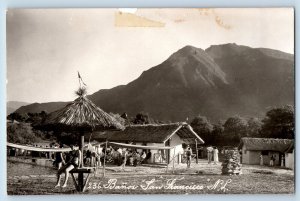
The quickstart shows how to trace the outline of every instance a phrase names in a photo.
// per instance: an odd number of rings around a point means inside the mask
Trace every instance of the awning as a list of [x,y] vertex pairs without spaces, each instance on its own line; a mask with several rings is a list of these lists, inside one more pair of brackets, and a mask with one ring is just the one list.
[[[45,152],[70,152],[71,150],[71,148],[45,148],[30,146],[16,144],[7,142],[7,147],[11,147],[21,149],[32,151]],[[103,143],[99,143],[97,144],[92,144],[92,146],[105,144]],[[87,144],[84,146],[88,146]]]
[[21,149],[32,151],[45,152],[67,152],[71,151],[71,148],[45,148],[30,146],[22,145],[11,143],[7,143],[7,146],[10,147]]

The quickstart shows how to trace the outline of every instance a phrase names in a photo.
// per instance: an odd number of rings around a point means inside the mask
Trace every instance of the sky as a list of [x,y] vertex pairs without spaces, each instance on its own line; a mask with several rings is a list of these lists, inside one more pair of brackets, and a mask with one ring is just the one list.
[[200,48],[205,49],[212,45],[231,43],[253,47],[262,47],[275,49],[294,54],[294,10],[287,8],[274,8],[270,9],[257,8],[249,9],[245,8],[229,9],[222,9],[8,9],[7,14],[7,28],[6,32],[7,44],[7,101],[39,102],[62,101],[69,101],[75,98],[75,90],[79,87],[77,75],[78,70],[87,86],[88,93],[91,94],[101,89],[107,89],[126,84],[138,78],[142,72],[163,62],[173,53],[186,45],[190,45]]

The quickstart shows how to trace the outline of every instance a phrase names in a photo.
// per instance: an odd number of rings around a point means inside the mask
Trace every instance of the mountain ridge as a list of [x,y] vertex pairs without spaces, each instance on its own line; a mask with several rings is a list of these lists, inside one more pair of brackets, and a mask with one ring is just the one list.
[[[262,116],[266,111],[268,107],[279,106],[285,104],[294,104],[294,58],[292,54],[265,48],[254,48],[233,44],[223,44],[221,45],[213,45],[205,50],[188,45],[180,49],[168,57],[165,61],[145,71],[136,79],[130,82],[126,85],[120,85],[110,89],[102,89],[88,96],[94,103],[103,109],[108,112],[121,113],[126,112],[132,116],[142,111],[147,113],[155,119],[166,121],[184,121],[187,117],[191,118],[200,114],[206,116],[214,121],[227,118],[236,114],[243,116]],[[16,111],[21,113],[31,111],[37,111],[45,108],[49,112],[66,103],[57,103],[53,104],[49,103],[37,105],[31,105],[20,108]]]

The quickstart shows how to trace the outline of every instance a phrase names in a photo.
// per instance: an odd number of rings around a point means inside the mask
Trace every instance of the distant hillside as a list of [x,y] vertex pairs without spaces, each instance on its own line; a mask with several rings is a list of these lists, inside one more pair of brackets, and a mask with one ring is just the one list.
[[[214,121],[227,118],[234,115],[238,114],[242,116],[263,116],[270,107],[288,104],[294,105],[294,56],[277,50],[261,48],[252,48],[245,46],[241,46],[234,44],[226,44],[222,45],[214,45],[205,50],[191,46],[184,47],[173,54],[164,62],[142,73],[140,77],[126,85],[118,86],[111,89],[101,90],[89,96],[91,100],[107,112],[121,113],[126,112],[132,116],[142,111],[146,112],[155,119],[167,121],[184,121],[187,117],[192,118],[200,114],[205,116]],[[19,109],[18,112],[38,111],[45,110],[49,112],[59,108],[67,103],[47,103],[26,106]]]
[[7,114],[9,114],[13,112],[22,106],[28,105],[31,104],[26,102],[12,101],[7,101]]
[[65,106],[68,102],[49,102],[47,103],[35,103],[25,106],[23,106],[16,110],[16,112],[20,113],[20,114],[32,112],[30,113],[38,113],[42,111],[44,111],[48,113],[52,112],[56,110]]

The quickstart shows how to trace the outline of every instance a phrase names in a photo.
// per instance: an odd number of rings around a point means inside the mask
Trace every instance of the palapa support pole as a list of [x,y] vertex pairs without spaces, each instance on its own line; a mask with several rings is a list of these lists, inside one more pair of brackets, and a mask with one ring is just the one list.
[[198,147],[197,144],[198,146],[197,140],[198,139],[195,139],[196,145],[196,164],[198,164]]
[[79,187],[78,191],[81,192],[83,191],[84,185],[84,176],[82,172],[79,172],[78,175],[78,189]]
[[[83,156],[84,140],[84,133],[81,129],[80,134],[80,138],[79,149],[81,153],[80,162],[80,166],[79,166],[80,168],[84,167],[83,160]],[[83,191],[84,185],[84,176],[82,172],[78,172],[78,191],[81,192]]]
[[83,160],[83,155],[84,141],[84,132],[82,131],[80,131],[80,137],[79,148],[81,152],[80,167],[84,167]]
[[103,164],[103,179],[105,176],[105,168],[106,162],[105,164],[106,158],[107,148],[108,142],[106,139],[105,148],[105,152]]

